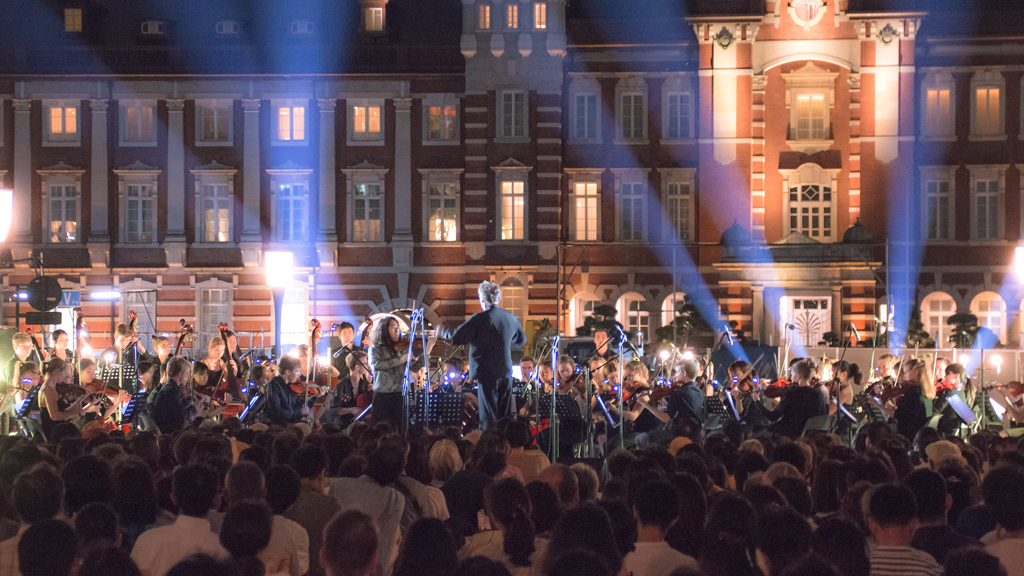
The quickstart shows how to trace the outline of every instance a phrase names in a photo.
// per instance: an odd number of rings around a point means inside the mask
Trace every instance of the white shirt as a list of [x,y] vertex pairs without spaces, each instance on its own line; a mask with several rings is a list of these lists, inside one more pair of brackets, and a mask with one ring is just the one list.
[[276,514],[273,518],[271,538],[269,544],[258,554],[258,558],[263,562],[267,574],[286,573],[292,576],[301,576],[307,572],[309,567],[309,540],[306,530],[296,522]]
[[1009,576],[1024,576],[1024,539],[1015,539],[1011,538],[1002,540],[986,546],[985,550],[990,554],[997,557],[1006,569]]
[[699,565],[695,559],[672,548],[664,541],[658,542],[636,542],[634,551],[627,554],[624,560],[627,571],[634,576],[667,576],[679,568],[686,568],[699,573]]
[[209,521],[180,514],[174,523],[170,525],[151,529],[142,533],[136,541],[130,556],[144,576],[163,576],[176,564],[192,554],[206,554],[218,559],[225,559],[230,555],[220,544],[218,536],[211,531]]
[[389,575],[398,547],[399,527],[405,505],[405,499],[396,489],[378,484],[368,476],[364,475],[358,478],[331,478],[328,494],[338,500],[343,510],[358,509],[374,518],[379,529],[378,562],[381,574]]
[[401,522],[401,528],[403,535],[413,523],[420,518],[430,518],[442,520],[448,520],[450,516],[444,496],[440,489],[425,485],[404,473],[398,480],[403,496],[407,496],[405,508]]
[[542,576],[544,560],[547,554],[547,540],[540,538],[534,538],[534,551],[530,556],[530,565],[525,567],[514,565],[504,551],[504,538],[503,531],[492,531],[480,532],[469,537],[463,547],[458,554],[459,561],[472,557],[484,557],[502,563],[512,576]]

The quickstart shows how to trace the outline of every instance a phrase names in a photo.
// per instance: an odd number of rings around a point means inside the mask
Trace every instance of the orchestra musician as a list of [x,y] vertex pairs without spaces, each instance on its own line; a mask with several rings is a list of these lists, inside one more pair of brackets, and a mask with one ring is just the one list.
[[238,342],[237,335],[231,330],[225,330],[224,333],[227,337],[227,349],[230,355],[235,368],[235,380],[241,380],[251,367],[247,356],[241,352]]
[[192,377],[192,365],[186,357],[178,356],[171,359],[167,365],[168,381],[158,390],[152,403],[151,410],[153,420],[162,434],[170,434],[181,430],[186,427],[197,415],[201,415],[205,399],[197,396],[193,401],[193,394],[189,388],[189,384]]
[[791,372],[791,388],[784,392],[778,406],[773,410],[766,413],[766,417],[773,423],[768,427],[771,432],[786,436],[794,440],[802,435],[804,427],[809,419],[815,416],[828,414],[828,409],[824,399],[818,390],[811,386],[813,371],[813,362],[805,358],[793,364]]
[[947,364],[944,369],[943,378],[938,382],[935,400],[933,406],[933,413],[941,413],[942,415],[936,429],[944,436],[956,435],[962,422],[960,418],[950,404],[948,398],[953,395],[957,396],[969,407],[973,408],[976,403],[975,391],[971,379],[967,376],[965,367],[958,363]]
[[[558,362],[560,380],[556,384],[550,362],[544,362],[536,369],[538,381],[542,384],[538,399],[537,414],[541,422],[550,421],[552,406],[552,391],[554,387],[555,401],[555,411],[558,417],[558,426],[559,452],[564,455],[571,454],[575,443],[582,441],[582,417],[579,405],[570,395],[571,386],[565,385],[566,380],[561,378],[567,373],[562,367],[567,365],[576,366],[571,357],[562,354]],[[547,427],[540,431],[537,438],[537,444],[551,459],[551,430],[549,422]],[[521,413],[529,415],[532,411],[532,407],[525,407]]]
[[887,384],[895,383],[898,379],[898,371],[899,359],[895,356],[891,354],[883,354],[877,358],[874,369],[877,378],[883,381]]
[[470,373],[468,379],[478,381],[479,414],[481,429],[486,431],[493,427],[499,419],[512,413],[513,409],[511,374],[511,348],[519,349],[526,344],[526,335],[516,316],[498,306],[501,298],[501,288],[494,282],[484,281],[478,286],[478,296],[482,311],[473,315],[464,323],[454,330],[444,330],[443,335],[451,340],[454,345],[469,345]]
[[155,353],[158,361],[158,365],[160,369],[160,380],[161,382],[165,381],[167,365],[171,357],[172,347],[169,338],[161,336],[153,339]]
[[39,355],[34,348],[31,337],[28,333],[22,332],[17,332],[12,337],[12,343],[14,355],[6,364],[3,370],[2,381],[10,383],[13,379],[14,369],[17,364],[24,362],[32,362],[38,366],[42,365],[44,359],[39,357]]
[[683,360],[673,365],[672,378],[672,391],[668,397],[666,413],[673,419],[686,418],[693,418],[700,421],[703,408],[704,396],[696,382],[698,374],[698,364],[691,360]]
[[[227,382],[224,371],[225,369],[229,369],[237,371],[237,366],[234,360],[231,360],[227,368],[223,359],[226,349],[226,345],[223,339],[219,337],[212,337],[208,345],[208,353],[207,357],[196,364],[203,363],[208,370],[208,382],[215,389],[227,389]],[[228,392],[233,395],[239,395],[238,390]]]
[[897,398],[895,409],[890,412],[888,408],[883,408],[883,411],[896,418],[897,432],[913,443],[919,429],[927,425],[933,414],[933,401],[937,394],[931,364],[926,358],[915,358],[907,361],[903,367],[902,376],[903,393]]
[[[369,357],[374,376],[373,384],[374,388],[372,419],[374,424],[386,421],[390,422],[399,429],[403,429],[403,400],[402,396],[405,365],[414,355],[412,350],[402,353],[398,351],[397,345],[401,337],[398,321],[390,316],[385,316],[374,326],[372,334],[373,345],[370,350]],[[429,354],[438,336],[434,333],[428,337],[425,353]],[[413,371],[418,368],[415,364],[412,367]]]
[[129,325],[122,323],[116,327],[113,347],[104,352],[104,357],[109,357],[101,372],[100,379],[106,382],[108,386],[118,390],[125,390],[129,395],[133,395],[137,390],[138,379],[137,368],[139,362],[146,350],[138,341],[137,336]]
[[366,367],[366,354],[360,350],[354,350],[345,355],[345,376],[339,379],[336,389],[336,394],[332,403],[332,409],[336,409],[339,419],[338,424],[344,427],[352,422],[354,414],[358,413],[357,401],[361,395],[372,392],[372,386],[369,381],[369,373]]
[[604,328],[598,328],[594,330],[594,338],[595,350],[594,355],[607,360],[617,357],[617,353],[612,347],[608,329]]
[[342,345],[331,352],[331,364],[336,371],[339,382],[347,378],[349,374],[349,369],[346,361],[347,356],[358,349],[355,340],[355,329],[353,325],[347,321],[340,324],[338,330],[338,336]]
[[40,425],[45,435],[49,435],[57,422],[72,420],[79,418],[89,413],[98,413],[100,409],[92,395],[82,395],[73,401],[60,397],[56,386],[68,379],[68,364],[59,358],[51,358],[46,362],[43,372],[43,383],[38,392]]
[[[863,375],[858,364],[842,360],[833,364],[834,377],[831,383],[832,387],[829,405],[829,414],[838,413],[840,405],[852,416],[856,411],[854,404],[854,387],[862,384]],[[853,422],[847,417],[840,415],[837,419],[836,433],[842,438],[847,437],[852,430]]]
[[643,439],[649,433],[663,427],[670,419],[668,414],[649,403],[650,386],[649,381],[649,372],[646,366],[640,360],[634,360],[627,363],[623,370],[624,389],[629,389],[632,394],[633,406],[616,407],[614,403],[609,405],[610,411],[619,412],[626,427],[624,442],[627,446],[636,446],[644,443]]
[[280,374],[271,379],[266,387],[267,404],[266,415],[272,424],[285,425],[299,422],[312,416],[311,408],[304,401],[303,396],[293,391],[291,385],[300,381],[301,367],[298,359],[286,356],[281,358],[279,365]]
[[53,348],[49,352],[49,356],[55,356],[63,360],[69,364],[74,364],[75,355],[73,351],[67,348],[70,340],[67,332],[61,329],[57,329],[52,332],[51,337],[54,344]]
[[[4,413],[12,414],[19,416],[38,409],[37,388],[42,380],[39,368],[34,362],[21,362],[15,365],[12,383],[9,387],[2,405]],[[13,399],[13,412],[7,410],[7,399]],[[28,400],[28,406],[24,403]]]

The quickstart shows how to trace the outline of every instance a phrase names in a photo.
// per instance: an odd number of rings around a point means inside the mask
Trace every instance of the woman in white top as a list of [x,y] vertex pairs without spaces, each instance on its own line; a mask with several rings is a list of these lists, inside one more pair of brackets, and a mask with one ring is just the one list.
[[459,559],[480,556],[500,562],[509,570],[512,576],[540,576],[543,572],[543,563],[547,549],[547,541],[536,537],[533,524],[530,518],[531,509],[529,496],[524,486],[515,478],[506,478],[489,486],[485,493],[485,507],[493,529],[473,535],[466,541]]

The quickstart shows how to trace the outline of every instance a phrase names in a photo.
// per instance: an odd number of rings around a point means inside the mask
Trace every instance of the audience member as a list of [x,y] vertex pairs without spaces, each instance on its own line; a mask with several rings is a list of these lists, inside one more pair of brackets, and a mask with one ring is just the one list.
[[985,505],[991,512],[997,524],[997,528],[994,535],[984,537],[987,543],[986,552],[998,558],[1010,576],[1024,576],[1024,471],[1015,466],[1005,465],[996,467],[986,475],[982,483],[982,489]]
[[797,562],[811,550],[812,529],[803,515],[790,508],[783,508],[765,512],[758,518],[756,528],[756,562],[766,576],[778,576],[789,567]]
[[952,497],[947,493],[945,480],[941,475],[928,468],[918,468],[904,478],[903,483],[914,495],[917,506],[918,527],[914,535],[911,545],[932,555],[937,562],[944,565],[946,556],[951,552],[966,546],[981,546],[980,542],[973,538],[956,533],[947,523],[947,514],[952,502]]
[[297,523],[307,531],[308,540],[309,576],[324,576],[324,570],[320,562],[320,550],[323,540],[324,529],[330,521],[341,509],[338,500],[324,494],[327,487],[326,477],[328,458],[325,450],[306,444],[292,455],[291,466],[300,478],[300,494],[293,504],[286,510],[283,516]]
[[20,522],[16,535],[0,543],[0,575],[7,576],[17,574],[18,552],[19,542],[27,530],[34,524],[53,519],[60,511],[62,499],[63,485],[60,477],[48,464],[38,464],[31,469],[21,473],[15,478],[11,497],[14,510]]
[[450,576],[455,570],[458,564],[458,558],[453,540],[442,520],[434,518],[423,518],[414,523],[403,538],[400,550],[395,563],[393,576]]
[[328,576],[370,576],[378,566],[377,553],[379,541],[378,532],[373,518],[360,510],[351,509],[338,514],[325,528],[323,545],[321,549],[321,562]]
[[636,492],[633,501],[633,512],[637,521],[637,532],[638,536],[634,551],[625,556],[624,561],[627,571],[634,576],[665,576],[680,568],[698,571],[699,567],[695,559],[674,549],[666,542],[665,537],[670,526],[677,520],[680,508],[680,497],[675,487],[667,481],[657,480],[641,485]]
[[913,494],[910,489],[904,486],[889,484],[882,484],[873,488],[867,495],[867,525],[877,545],[870,556],[871,574],[904,574],[908,576],[939,576],[942,572],[942,568],[929,553],[913,548],[911,544],[917,527],[917,505]]
[[22,576],[68,576],[72,574],[77,552],[77,544],[74,531],[66,522],[51,518],[34,523],[22,533],[17,548],[18,569]]

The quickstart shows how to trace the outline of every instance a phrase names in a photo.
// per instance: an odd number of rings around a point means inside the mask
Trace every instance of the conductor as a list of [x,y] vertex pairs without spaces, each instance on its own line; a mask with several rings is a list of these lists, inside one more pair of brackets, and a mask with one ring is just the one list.
[[485,281],[478,286],[478,296],[483,311],[475,314],[453,331],[444,329],[441,334],[457,345],[469,345],[470,370],[468,378],[478,382],[479,410],[481,428],[486,431],[497,423],[500,418],[513,414],[511,368],[511,348],[520,349],[526,342],[526,334],[515,315],[498,307],[501,296],[500,288],[495,282]]

